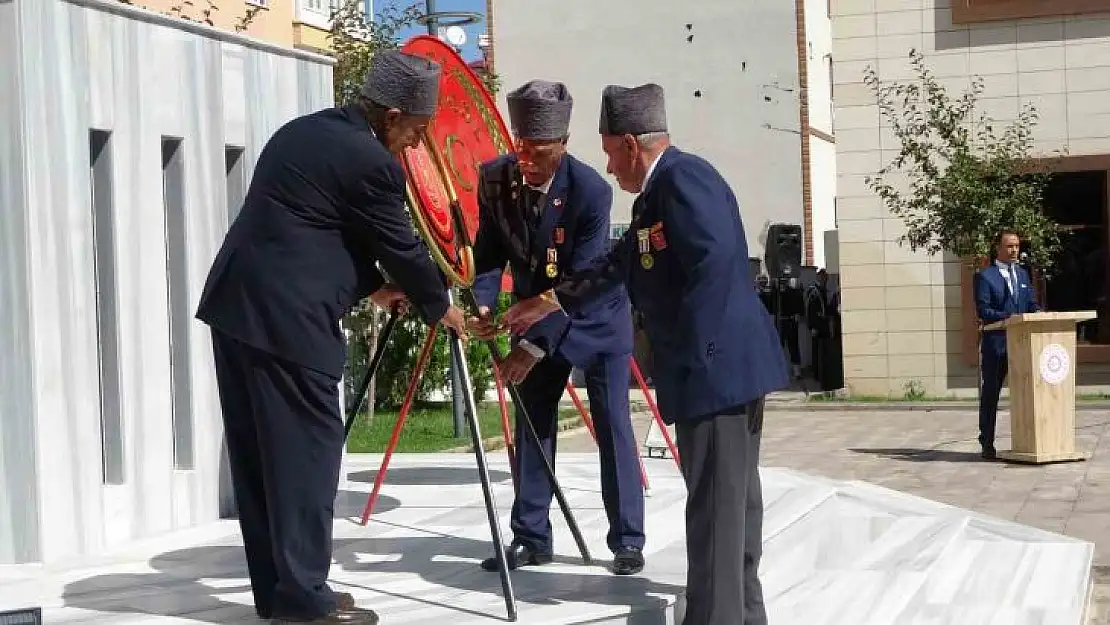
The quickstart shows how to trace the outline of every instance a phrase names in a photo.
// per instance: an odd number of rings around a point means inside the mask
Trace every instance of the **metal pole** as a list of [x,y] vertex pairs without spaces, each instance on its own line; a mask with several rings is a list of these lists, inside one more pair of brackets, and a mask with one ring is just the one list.
[[380,336],[374,353],[363,376],[355,390],[347,409],[347,416],[345,424],[345,438],[349,436],[356,417],[368,393],[369,387],[383,359],[384,354],[394,329],[399,319],[398,311],[393,310]]
[[[437,24],[435,18],[433,17],[436,12],[435,5],[435,0],[425,0],[425,12],[428,19],[427,24],[427,33],[432,36],[437,36]],[[453,373],[453,381],[457,374]],[[454,367],[451,368],[454,372]]]
[[[471,438],[484,497],[488,520],[490,526],[495,552],[494,556],[497,561],[509,620],[514,622],[518,620],[516,601],[511,580],[509,567],[500,528],[480,427],[477,408],[470,381],[468,366],[461,339],[453,330],[448,330],[452,360],[458,365],[461,384],[465,400],[465,412],[469,420]],[[453,296],[450,303],[454,304]]]
[[450,368],[452,399],[453,433],[455,438],[462,438],[465,434],[464,416],[465,406],[463,388],[459,370],[459,363],[453,356],[450,360]]

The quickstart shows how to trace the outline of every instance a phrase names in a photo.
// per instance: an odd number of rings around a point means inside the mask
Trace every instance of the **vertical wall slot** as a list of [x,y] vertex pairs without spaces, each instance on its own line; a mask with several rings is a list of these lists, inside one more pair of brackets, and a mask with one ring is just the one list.
[[189,334],[192,317],[188,294],[185,173],[184,151],[181,138],[162,137],[162,163],[169,320],[169,340],[171,367],[173,452],[174,468],[181,470],[194,469],[194,444]]
[[229,224],[233,223],[241,209],[245,196],[247,186],[244,153],[244,148],[236,146],[225,146],[225,166],[227,197],[227,211]]
[[102,483],[113,485],[123,484],[125,479],[121,392],[117,279],[115,247],[112,140],[111,132],[93,129],[89,133],[90,159],[90,187],[94,249],[93,276],[96,292],[96,325],[97,329],[102,461]]

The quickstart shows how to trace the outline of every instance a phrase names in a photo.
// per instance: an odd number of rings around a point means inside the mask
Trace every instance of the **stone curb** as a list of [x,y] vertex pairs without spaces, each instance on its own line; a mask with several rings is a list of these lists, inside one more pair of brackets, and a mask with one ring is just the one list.
[[[978,411],[978,403],[974,400],[960,400],[929,402],[925,401],[917,402],[859,402],[825,401],[791,402],[770,400],[766,403],[765,410],[772,411],[842,412],[849,411],[916,411],[921,412],[944,411]],[[1110,410],[1110,401],[1102,400],[1076,400],[1077,410]],[[1003,401],[999,403],[999,410],[1008,410],[1009,402]]]
[[[559,419],[558,432],[564,432],[570,430],[585,429],[584,422],[580,416]],[[504,449],[505,445],[503,435],[499,435],[483,439],[483,449],[488,452]],[[473,451],[473,447],[470,443],[466,445],[443,450],[444,453],[456,453],[469,452]]]

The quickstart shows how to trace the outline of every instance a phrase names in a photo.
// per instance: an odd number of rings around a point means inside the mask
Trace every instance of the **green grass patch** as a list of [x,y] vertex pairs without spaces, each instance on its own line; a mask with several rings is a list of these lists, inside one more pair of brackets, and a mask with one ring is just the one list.
[[[438,452],[469,445],[471,441],[469,427],[464,419],[460,438],[454,437],[454,423],[450,402],[434,402],[414,406],[407,418],[395,452],[402,453]],[[385,451],[398,416],[398,411],[377,410],[371,423],[363,416],[359,417],[352,428],[347,448],[350,453],[381,453]],[[478,405],[480,433],[483,439],[501,437],[501,418],[497,402],[485,402]],[[578,412],[573,407],[560,409],[560,420],[578,417]],[[513,424],[513,411],[510,404],[509,424]]]

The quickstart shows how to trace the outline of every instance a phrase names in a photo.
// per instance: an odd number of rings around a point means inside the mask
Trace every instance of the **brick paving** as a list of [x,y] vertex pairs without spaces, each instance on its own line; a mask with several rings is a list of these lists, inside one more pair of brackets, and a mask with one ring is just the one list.
[[[1110,625],[1110,410],[1077,410],[1077,448],[1092,455],[1088,461],[1036,466],[981,461],[977,440],[977,414],[973,407],[932,411],[912,410],[831,410],[809,411],[790,405],[776,405],[766,411],[760,466],[783,467],[837,479],[861,480],[971,510],[1093,542],[1096,546],[1094,575],[1095,585],[1090,624]],[[588,451],[596,448],[587,431],[563,432],[558,443],[560,451]],[[1000,410],[997,449],[1009,449],[1009,416]],[[638,440],[643,441],[650,421],[648,413],[639,412],[634,418]]]

